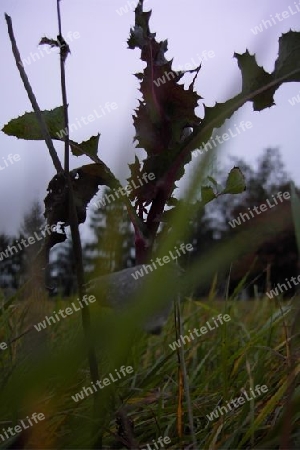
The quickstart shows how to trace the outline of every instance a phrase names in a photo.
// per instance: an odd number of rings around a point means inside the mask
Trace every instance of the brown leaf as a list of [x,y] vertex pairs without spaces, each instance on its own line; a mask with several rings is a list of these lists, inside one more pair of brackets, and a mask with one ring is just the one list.
[[[107,166],[102,162],[98,163],[85,165],[70,172],[73,188],[75,204],[78,218],[78,223],[84,223],[86,219],[86,209],[88,204],[98,191],[100,185],[105,185],[112,188],[116,188],[119,183]],[[46,248],[48,252],[55,244],[62,242],[66,239],[65,227],[70,225],[69,218],[69,202],[67,185],[67,181],[64,173],[59,173],[53,177],[48,186],[48,193],[45,199],[45,216],[49,226],[61,224],[62,233],[53,232],[48,237],[46,241]]]

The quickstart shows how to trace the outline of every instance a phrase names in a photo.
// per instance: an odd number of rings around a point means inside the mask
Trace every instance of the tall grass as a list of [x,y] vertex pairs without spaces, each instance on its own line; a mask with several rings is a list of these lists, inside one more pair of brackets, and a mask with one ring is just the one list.
[[[169,272],[154,271],[145,282],[143,293],[123,312],[116,313],[101,305],[101,298],[90,306],[94,339],[101,379],[124,364],[133,366],[133,374],[99,391],[103,429],[103,448],[145,448],[161,436],[168,436],[171,440],[170,448],[228,449],[239,448],[279,448],[282,442],[288,442],[291,448],[296,448],[299,443],[299,357],[297,329],[293,325],[298,297],[282,303],[278,298],[239,302],[230,299],[214,300],[213,289],[208,300],[192,301],[188,296],[191,285],[203,282],[247,247],[247,234],[244,233],[197,260],[181,279],[175,280]],[[24,439],[24,448],[41,449],[92,448],[96,437],[90,433],[94,430],[92,394],[77,403],[71,398],[84,387],[91,386],[86,360],[86,354],[79,313],[75,313],[38,333],[34,328],[23,334],[46,315],[68,306],[74,299],[57,299],[53,302],[33,295],[24,302],[16,298],[3,305],[1,317],[1,339],[7,342],[13,341],[8,350],[1,352],[1,376],[0,429],[13,425],[32,411],[43,412],[46,420],[1,444],[0,448],[18,448]],[[170,346],[181,332],[175,325],[173,315],[160,336],[147,336],[137,327],[151,311],[170,298],[177,299],[178,291],[183,293],[179,314],[185,334],[204,325],[219,313],[231,315],[230,321],[183,346],[180,357]],[[184,202],[172,220],[172,231],[158,241],[157,256],[164,256],[179,242],[189,243],[188,226],[189,211]],[[268,392],[211,421],[207,417],[215,408],[239,397],[242,388],[247,392],[257,385],[267,385]],[[186,196],[195,200],[214,153],[204,158],[203,162],[195,172]],[[141,296],[144,301],[141,308]]]
[[[249,302],[220,301],[200,302],[188,300],[183,304],[182,313],[184,333],[204,325],[219,313],[230,315],[231,320],[206,334],[185,344],[184,348],[194,420],[194,430],[198,447],[202,449],[223,448],[278,448],[282,436],[291,361],[297,355],[290,352],[292,342],[300,337],[290,335],[295,300],[282,304],[266,299]],[[28,404],[46,415],[46,422],[32,428],[27,448],[88,448],[92,444],[90,434],[92,401],[90,396],[77,403],[70,397],[90,384],[87,369],[84,363],[84,351],[80,337],[80,316],[75,315],[48,328],[48,349],[43,358],[38,359],[30,358],[30,367],[22,359],[16,363],[23,347],[15,345],[12,350],[1,355],[1,417],[8,419],[8,408],[18,410],[18,417],[26,416]],[[120,408],[134,424],[134,440],[143,448],[160,436],[169,436],[171,440],[170,448],[186,448],[192,441],[188,423],[186,402],[183,398],[183,436],[179,438],[177,429],[178,413],[177,402],[179,389],[177,374],[178,366],[176,351],[172,351],[169,345],[174,341],[174,322],[171,316],[162,336],[150,337],[140,334],[126,347],[127,353],[123,360],[134,368],[133,375],[123,379],[104,389],[101,393],[105,406],[106,427],[104,435],[104,448],[127,448],[119,441],[128,442],[129,435],[117,436],[116,415]],[[103,329],[96,340],[100,359],[100,367],[105,366],[108,372],[113,370],[106,340],[111,338],[108,328],[112,328],[116,340],[124,339],[125,324],[97,306],[91,309],[97,326],[103,322]],[[217,420],[209,421],[207,417],[218,405],[224,405],[241,394],[241,389],[248,391],[256,385],[267,385],[268,392],[221,416]],[[299,385],[292,394],[293,413],[291,425],[291,441],[296,449],[299,442]],[[3,314],[1,318],[1,331],[24,320],[20,309],[16,307],[11,314]],[[299,349],[294,376],[299,374]]]

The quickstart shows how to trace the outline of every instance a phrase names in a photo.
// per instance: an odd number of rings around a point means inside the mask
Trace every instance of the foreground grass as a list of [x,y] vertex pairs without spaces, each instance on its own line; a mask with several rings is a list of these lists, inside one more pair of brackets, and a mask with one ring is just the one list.
[[[133,366],[133,373],[101,390],[104,435],[103,448],[145,448],[147,444],[154,446],[160,436],[168,436],[172,442],[165,447],[173,449],[189,447],[194,437],[199,449],[253,449],[300,448],[300,437],[299,338],[298,334],[291,335],[291,324],[295,314],[294,306],[299,299],[280,304],[267,299],[248,302],[186,301],[182,308],[182,319],[185,336],[195,328],[199,329],[219,314],[228,314],[231,320],[183,345],[188,376],[194,429],[192,437],[188,419],[188,405],[185,399],[177,351],[170,348],[175,339],[174,320],[172,316],[161,336],[149,336],[139,333],[130,340],[126,354],[122,356],[122,364]],[[63,448],[78,449],[91,448],[92,394],[75,403],[72,397],[84,387],[91,386],[88,373],[81,333],[80,314],[75,314],[49,327],[45,332],[31,332],[30,346],[23,344],[24,337],[14,342],[6,352],[1,352],[1,429],[27,415],[29,411],[44,412],[46,420],[33,427],[28,434],[26,448],[38,449]],[[122,343],[126,338],[123,328],[113,327],[111,313],[93,304],[91,310],[94,322],[101,378],[121,367],[111,357],[111,340]],[[8,341],[29,326],[29,316],[39,320],[54,310],[67,306],[65,300],[57,303],[45,302],[40,315],[32,316],[32,304],[28,315],[28,305],[20,304],[2,314],[0,341]],[[248,393],[258,385],[267,385],[267,391],[237,407],[210,420],[206,417],[218,406],[224,406],[241,395],[242,388]],[[10,448],[19,448],[12,437]],[[7,448],[6,442],[0,448]]]

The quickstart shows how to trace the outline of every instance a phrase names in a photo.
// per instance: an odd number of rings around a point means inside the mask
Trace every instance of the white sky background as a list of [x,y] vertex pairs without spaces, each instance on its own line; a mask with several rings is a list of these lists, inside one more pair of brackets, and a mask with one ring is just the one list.
[[[139,97],[138,80],[132,75],[143,68],[139,51],[126,49],[130,28],[134,23],[133,5],[129,12],[120,16],[116,10],[127,5],[127,0],[61,0],[61,7],[64,38],[70,32],[78,32],[81,36],[70,43],[72,55],[67,59],[67,82],[70,122],[99,110],[108,102],[115,102],[118,106],[116,110],[72,133],[71,138],[80,142],[100,132],[99,156],[124,183],[129,171],[126,163],[133,162],[135,152],[140,156],[144,155],[140,149],[135,149],[132,141],[134,134],[132,115]],[[269,73],[273,70],[278,48],[278,39],[282,33],[291,30],[300,31],[300,12],[255,35],[250,30],[262,21],[291,7],[295,12],[299,0],[252,0],[147,0],[144,8],[153,10],[150,22],[151,31],[156,32],[158,40],[169,39],[167,59],[174,58],[174,68],[189,63],[205,50],[215,52],[215,57],[204,61],[195,85],[205,104],[212,106],[217,101],[221,103],[241,91],[241,77],[233,52],[242,53],[247,49],[257,55],[257,60]],[[43,50],[45,57],[25,66],[26,71],[41,109],[50,109],[61,105],[59,58],[57,52],[47,55],[43,46],[37,47],[41,37],[57,38],[56,0],[0,0],[0,52],[1,60],[0,83],[0,129],[10,120],[32,109],[15,64],[4,18],[4,11],[12,17],[15,35],[22,59],[29,57],[31,52],[38,52],[38,48]],[[221,145],[219,155],[234,154],[253,162],[265,147],[274,146],[279,147],[288,170],[299,185],[300,103],[292,107],[287,100],[300,93],[300,83],[287,83],[275,93],[276,106],[261,112],[253,112],[252,105],[248,103],[236,113],[231,123],[226,123],[219,134],[243,120],[252,122],[253,128]],[[20,155],[21,160],[0,171],[0,209],[1,213],[0,232],[15,233],[25,212],[35,198],[44,199],[48,183],[55,173],[48,151],[42,141],[22,141],[0,132],[0,166],[9,153]],[[86,157],[72,157],[70,166],[74,168],[90,162]],[[63,156],[63,145],[55,142],[60,158]],[[202,109],[200,100],[197,112],[201,116]],[[201,158],[195,157],[195,165]],[[217,165],[223,162],[218,158]]]

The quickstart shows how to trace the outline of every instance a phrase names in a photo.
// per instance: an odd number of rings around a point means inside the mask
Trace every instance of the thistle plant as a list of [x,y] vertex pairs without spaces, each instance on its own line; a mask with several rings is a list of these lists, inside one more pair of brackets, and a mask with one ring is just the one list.
[[[283,83],[300,81],[300,33],[289,31],[280,37],[278,54],[273,72],[269,73],[257,64],[255,56],[249,53],[235,54],[242,77],[242,90],[238,95],[212,107],[204,106],[204,116],[201,120],[194,112],[201,97],[195,90],[195,82],[201,69],[201,64],[193,70],[179,71],[172,70],[172,62],[165,57],[168,46],[167,41],[157,41],[156,34],[150,31],[151,11],[144,11],[144,1],[140,0],[135,8],[135,23],[129,34],[128,48],[132,50],[138,49],[145,66],[142,72],[135,74],[140,82],[140,100],[133,117],[136,147],[146,152],[146,156],[142,161],[138,152],[133,163],[129,164],[130,174],[128,182],[132,187],[137,179],[149,181],[132,188],[129,194],[121,196],[134,229],[136,262],[139,266],[150,261],[154,254],[166,254],[178,240],[186,237],[188,219],[198,210],[221,195],[234,195],[243,192],[246,188],[243,175],[237,166],[229,172],[225,186],[221,187],[212,176],[203,181],[203,175],[210,155],[198,159],[198,168],[189,186],[187,203],[175,198],[176,183],[185,176],[185,168],[192,160],[193,152],[210,140],[214,130],[218,128],[246,103],[251,102],[255,111],[261,111],[274,105],[274,94]],[[5,15],[14,58],[33,110],[13,119],[1,129],[8,135],[27,140],[44,140],[57,173],[50,181],[45,201],[45,217],[49,226],[57,227],[56,231],[47,236],[44,247],[46,268],[51,248],[67,239],[66,228],[70,226],[76,263],[76,271],[80,299],[85,295],[86,287],[83,265],[79,224],[86,222],[87,207],[103,184],[113,191],[123,189],[121,183],[106,164],[98,156],[100,133],[81,143],[73,141],[69,135],[68,103],[65,71],[70,49],[64,38],[60,9],[61,0],[57,0],[58,38],[42,37],[40,44],[59,49],[62,99],[62,104],[50,110],[42,110],[39,106],[25,71],[14,35],[11,17]],[[100,377],[89,308],[83,308],[82,321],[86,342],[91,379],[94,383]],[[209,264],[204,268],[200,260],[187,275],[187,281],[193,282],[198,279],[200,266],[204,277],[214,270]],[[71,155],[77,157],[87,155],[92,162],[70,171],[69,162]],[[186,396],[189,390],[183,352],[178,354],[182,369],[180,381],[184,380]],[[94,430],[95,446],[101,448],[102,423],[97,423]],[[55,141],[64,141],[64,163],[59,158],[54,145]],[[190,402],[187,398],[190,428],[195,449],[197,444],[194,436]],[[187,89],[180,83],[186,73],[192,74],[194,78]],[[99,396],[95,393],[95,417],[100,417]],[[175,295],[177,286],[164,286],[164,293]],[[146,301],[150,304],[155,292],[159,291],[160,287],[153,287]],[[165,83],[157,83],[166,73],[170,75]],[[177,428],[179,437],[182,432],[182,423],[179,419]],[[177,331],[178,335],[183,331],[179,320]],[[179,304],[177,304],[177,320],[180,319]],[[226,258],[232,257],[234,253],[231,249]]]

